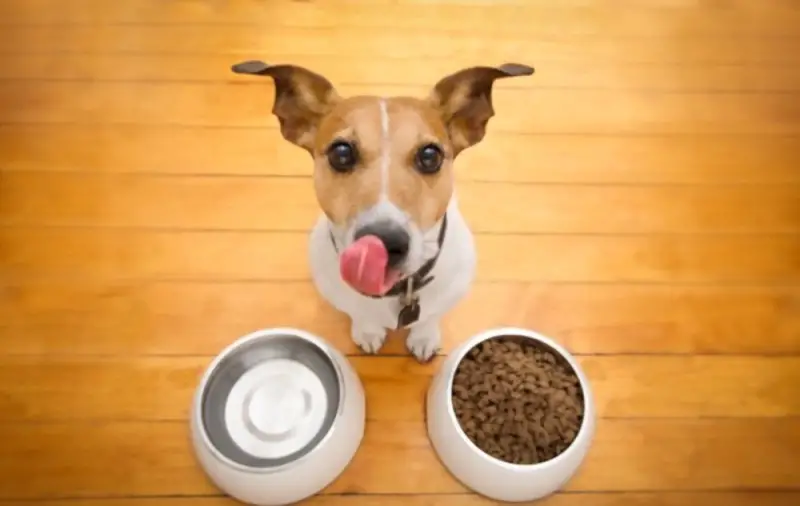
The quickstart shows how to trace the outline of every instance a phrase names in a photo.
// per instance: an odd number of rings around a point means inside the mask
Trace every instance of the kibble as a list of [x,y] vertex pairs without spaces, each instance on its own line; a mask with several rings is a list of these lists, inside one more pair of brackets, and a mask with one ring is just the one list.
[[566,450],[574,441],[583,420],[583,397],[578,377],[569,365],[550,351],[528,340],[512,336],[504,336],[482,342],[467,353],[457,368],[452,387],[452,402],[459,424],[470,440],[484,452],[500,460],[514,464],[529,465],[551,460]]

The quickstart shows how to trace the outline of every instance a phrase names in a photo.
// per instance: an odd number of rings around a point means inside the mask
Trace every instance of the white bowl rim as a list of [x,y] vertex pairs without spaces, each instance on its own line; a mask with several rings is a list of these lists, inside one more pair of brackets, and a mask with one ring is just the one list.
[[[455,365],[446,375],[447,413],[454,426],[459,437],[482,458],[499,467],[516,472],[530,472],[537,471],[558,465],[560,461],[567,459],[569,454],[577,451],[575,443],[580,435],[590,428],[590,408],[593,404],[592,395],[587,378],[572,354],[552,339],[531,330],[517,327],[497,327],[478,333],[462,344],[462,349],[457,355],[451,355],[455,361]],[[525,338],[540,342],[560,355],[572,368],[579,380],[583,396],[584,414],[580,427],[573,442],[565,450],[555,457],[547,461],[533,464],[515,464],[504,461],[490,455],[482,450],[467,437],[456,416],[452,401],[452,386],[456,370],[466,354],[483,341],[506,336]]]
[[[191,411],[191,416],[196,425],[204,446],[214,458],[232,469],[250,474],[268,474],[282,472],[311,458],[317,449],[325,445],[332,435],[337,420],[341,417],[345,404],[345,394],[344,375],[338,362],[332,354],[330,346],[321,338],[309,332],[300,329],[289,327],[277,327],[256,330],[237,339],[226,347],[209,363],[204,372],[195,393],[195,401]],[[316,446],[296,460],[291,461],[279,466],[266,468],[257,468],[244,465],[230,459],[219,451],[209,439],[203,422],[202,409],[202,398],[211,376],[217,369],[221,361],[226,358],[237,349],[253,341],[275,336],[296,337],[307,341],[319,348],[329,360],[336,373],[340,393],[339,404],[333,423],[325,436],[318,442]]]

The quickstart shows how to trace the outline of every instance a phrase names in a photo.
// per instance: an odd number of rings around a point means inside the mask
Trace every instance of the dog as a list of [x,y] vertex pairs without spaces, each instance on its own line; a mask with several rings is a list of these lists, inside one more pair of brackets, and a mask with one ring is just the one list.
[[360,96],[342,98],[328,79],[306,68],[293,65],[269,65],[256,59],[232,65],[233,73],[270,77],[275,83],[273,114],[277,117],[283,138],[307,151],[313,159],[313,183],[322,214],[310,233],[309,254],[312,280],[321,296],[333,307],[350,316],[352,340],[366,353],[377,353],[382,346],[388,329],[409,328],[406,347],[419,362],[429,362],[441,347],[440,319],[467,293],[475,277],[476,253],[473,236],[458,207],[454,183],[453,161],[461,152],[483,140],[489,119],[494,116],[491,90],[496,79],[531,75],[535,70],[525,65],[477,66],[458,71],[439,80],[425,98]]

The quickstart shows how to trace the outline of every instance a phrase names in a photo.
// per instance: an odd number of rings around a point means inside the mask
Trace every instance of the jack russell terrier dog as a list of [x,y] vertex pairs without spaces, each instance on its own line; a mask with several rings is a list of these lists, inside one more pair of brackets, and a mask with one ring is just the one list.
[[475,276],[476,256],[472,233],[459,211],[454,189],[453,161],[458,154],[483,139],[488,121],[494,114],[491,90],[496,79],[533,74],[533,68],[518,64],[467,68],[444,78],[435,85],[427,98],[358,96],[342,98],[327,79],[307,69],[292,65],[269,65],[260,61],[247,61],[231,66],[234,73],[268,76],[275,82],[275,98],[272,113],[277,117],[283,138],[311,153],[315,191],[322,213],[310,236],[311,275],[319,293],[335,308],[351,317],[351,337],[364,352],[375,353],[382,347],[388,329],[409,328],[406,346],[421,363],[430,360],[440,348],[440,319],[466,294]]

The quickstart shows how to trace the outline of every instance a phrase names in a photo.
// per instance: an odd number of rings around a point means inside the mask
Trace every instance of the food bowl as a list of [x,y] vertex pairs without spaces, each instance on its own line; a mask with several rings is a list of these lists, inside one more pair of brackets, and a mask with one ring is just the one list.
[[[596,416],[594,403],[587,378],[577,362],[565,349],[550,339],[531,331],[517,328],[498,328],[481,333],[457,347],[446,359],[430,385],[427,397],[427,428],[430,440],[440,460],[453,476],[466,487],[493,500],[511,502],[533,501],[554,493],[565,485],[576,473],[586,456],[595,432]],[[562,367],[577,376],[577,388],[582,394],[582,419],[576,422],[576,428],[572,442],[553,458],[528,465],[511,463],[495,457],[480,448],[469,438],[458,419],[453,400],[453,388],[459,364],[473,359],[467,357],[473,348],[500,337],[515,336],[518,341],[527,346],[531,345],[540,351],[549,352]]]
[[321,491],[344,471],[359,447],[365,427],[365,396],[360,380],[344,356],[321,339],[304,331],[288,328],[278,328],[257,331],[241,338],[229,346],[208,366],[195,393],[190,419],[192,442],[200,465],[215,485],[228,495],[243,502],[264,506],[275,506],[297,502]]

